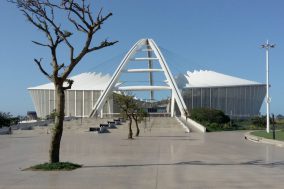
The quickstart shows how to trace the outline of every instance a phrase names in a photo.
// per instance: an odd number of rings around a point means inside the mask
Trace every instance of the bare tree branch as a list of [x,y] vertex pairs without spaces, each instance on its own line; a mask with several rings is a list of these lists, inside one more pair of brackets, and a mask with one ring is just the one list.
[[39,29],[43,31],[44,32],[46,32],[45,28],[40,24],[34,21],[34,20],[25,10],[21,10],[25,16],[28,20],[30,22]]
[[87,6],[87,11],[86,12],[88,16],[89,20],[90,20],[92,25],[94,24],[94,19],[93,21],[92,15],[90,9],[90,5]]
[[[76,15],[81,21],[83,23],[84,23],[87,28],[89,28],[92,26],[86,21],[85,16],[85,7],[82,8],[78,3],[74,3],[74,0],[66,0],[62,3],[64,8],[64,9],[69,11]],[[83,5],[84,7],[84,4]]]
[[74,25],[77,30],[83,32],[88,33],[88,30],[84,28],[81,24],[78,24],[75,20],[71,18],[70,13],[69,12],[68,18],[70,22]]
[[51,46],[50,45],[41,43],[36,41],[32,41],[34,44],[45,47],[50,47],[51,49]]
[[98,46],[93,47],[89,49],[88,48],[88,52],[90,52],[98,50],[106,47],[111,46],[117,43],[119,41],[109,42],[107,40],[103,40],[105,41],[102,41],[100,45]]
[[56,40],[54,46],[56,46],[57,47],[60,43],[64,41],[64,39],[58,35],[56,35]]
[[52,81],[52,77],[44,70],[41,64],[42,59],[41,57],[38,61],[38,59],[34,59],[34,60],[38,66],[40,70],[48,79]]
[[101,17],[101,13],[102,9],[101,9],[97,17],[97,21],[95,22],[93,27],[95,28],[93,32],[94,33],[95,33],[102,28],[101,27],[101,26],[104,22],[105,21],[111,16],[114,14],[110,13],[103,17],[102,15]]
[[[43,0],[9,0],[10,2],[15,3],[18,7],[24,14],[28,20],[30,22],[37,28],[44,33],[49,41],[49,44],[46,44],[35,41],[32,42],[41,46],[48,47],[51,49],[53,72],[54,81],[61,83],[61,79],[65,81],[74,68],[82,59],[85,55],[91,52],[113,45],[119,41],[110,42],[107,40],[102,41],[98,46],[92,46],[93,37],[96,32],[101,29],[101,25],[113,14],[109,12],[106,16],[102,16],[103,9],[100,9],[96,16],[94,17],[91,12],[90,8],[90,4],[87,4],[85,0],[78,1],[72,0],[61,0],[59,4],[57,1]],[[55,10],[65,11],[67,15],[68,20],[77,30],[86,34],[85,42],[82,48],[75,57],[74,52],[74,46],[70,43],[69,39],[72,35],[72,33],[66,30],[61,28],[61,25],[56,23],[55,19],[56,17]],[[69,48],[69,63],[66,68],[64,64],[58,66],[57,59],[57,53],[56,53],[58,45],[62,43],[63,41]],[[59,77],[59,71],[63,68],[65,68]],[[40,66],[40,61],[38,61]]]
[[58,66],[57,71],[58,71],[66,66],[64,64],[63,62],[62,64]]

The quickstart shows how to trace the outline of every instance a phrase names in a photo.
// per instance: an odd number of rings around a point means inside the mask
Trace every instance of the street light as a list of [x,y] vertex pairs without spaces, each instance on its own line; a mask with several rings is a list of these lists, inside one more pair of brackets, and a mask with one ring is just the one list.
[[269,126],[270,122],[270,105],[271,99],[269,95],[269,50],[270,48],[274,48],[275,46],[275,44],[271,45],[271,43],[270,45],[267,39],[266,44],[261,45],[262,48],[265,48],[266,52],[266,107],[267,111],[265,112],[267,112],[266,121],[266,130],[268,134],[270,130]]

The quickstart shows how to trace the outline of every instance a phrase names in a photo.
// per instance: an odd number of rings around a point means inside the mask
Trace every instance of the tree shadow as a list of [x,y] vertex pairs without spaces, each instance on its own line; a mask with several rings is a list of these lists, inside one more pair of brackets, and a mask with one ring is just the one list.
[[143,137],[162,137],[160,138],[166,137],[170,137],[168,138],[173,137],[178,137],[187,138],[190,136],[167,136],[163,135],[159,136],[161,135],[154,136],[156,135],[153,135],[149,136],[140,136]]
[[156,163],[150,164],[152,163],[146,164],[128,164],[108,165],[100,165],[86,166],[81,167],[83,168],[118,168],[137,167],[142,167],[161,166],[181,166],[179,165],[186,166],[190,165],[203,166],[260,166],[273,168],[274,167],[282,167],[282,165],[284,169],[284,161],[274,162],[266,163],[265,161],[261,160],[251,160],[253,161],[242,162],[238,162],[218,163],[214,163],[199,161],[191,161],[172,163],[159,163],[161,164]]

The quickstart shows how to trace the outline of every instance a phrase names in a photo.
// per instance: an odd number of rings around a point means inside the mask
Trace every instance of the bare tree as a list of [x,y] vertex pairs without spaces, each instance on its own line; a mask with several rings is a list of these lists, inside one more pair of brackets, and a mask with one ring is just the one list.
[[[9,2],[14,3],[32,25],[44,34],[47,42],[32,41],[35,44],[50,49],[52,70],[50,74],[42,64],[42,58],[34,59],[35,63],[43,74],[54,83],[56,97],[56,109],[55,124],[50,145],[49,158],[50,163],[59,162],[60,145],[63,129],[65,98],[64,90],[71,89],[74,80],[67,79],[74,68],[88,53],[113,45],[118,41],[113,41],[103,40],[97,45],[93,44],[94,35],[101,29],[102,25],[113,13],[109,13],[104,16],[102,14],[102,8],[95,16],[91,11],[91,4],[85,0],[8,0]],[[65,49],[69,52],[69,58],[66,60],[67,64],[58,62],[58,46],[64,45]],[[75,47],[72,43],[71,38],[74,34],[83,34],[85,37],[84,45],[80,48]],[[74,33],[62,26],[58,21],[58,14],[66,14],[66,22],[64,26],[67,24],[74,26]]]

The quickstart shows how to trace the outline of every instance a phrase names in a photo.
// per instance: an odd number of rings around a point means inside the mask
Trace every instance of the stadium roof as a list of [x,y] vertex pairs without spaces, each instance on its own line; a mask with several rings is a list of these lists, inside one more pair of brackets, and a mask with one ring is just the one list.
[[194,87],[211,87],[230,86],[234,86],[253,85],[262,85],[262,84],[257,82],[239,78],[219,73],[212,71],[204,70],[196,71],[196,70],[192,72],[189,71],[184,75],[188,82],[185,87],[189,88]]
[[[72,90],[104,90],[106,87],[111,77],[109,74],[104,75],[101,73],[94,73],[96,72],[90,73],[91,72],[87,73],[82,73],[69,78],[74,81],[71,91]],[[33,87],[27,88],[30,89],[54,89],[54,85],[51,81],[51,83],[49,83]]]
[[[255,85],[263,85],[257,82],[243,79],[223,74],[212,71],[204,70],[196,71],[196,70],[192,72],[188,71],[182,78],[181,75],[177,76],[176,78],[179,88],[208,87],[232,86]],[[109,74],[104,75],[101,73],[89,72],[87,73],[82,73],[69,78],[75,81],[74,82],[71,90],[105,90],[106,87],[111,78]],[[29,89],[40,89],[53,90],[55,85],[51,82],[50,83],[28,88]],[[117,86],[120,84],[118,82]]]

